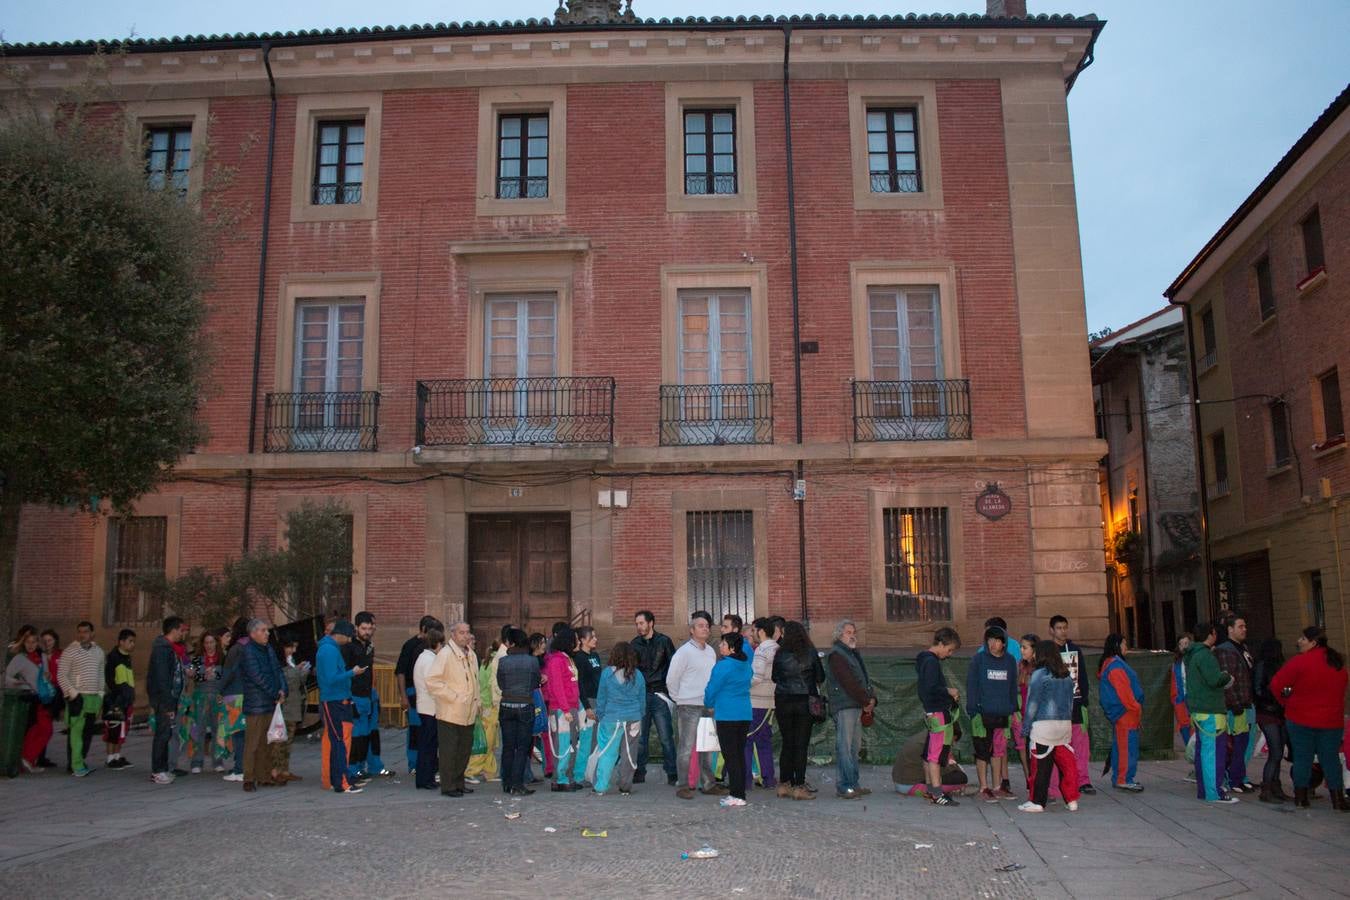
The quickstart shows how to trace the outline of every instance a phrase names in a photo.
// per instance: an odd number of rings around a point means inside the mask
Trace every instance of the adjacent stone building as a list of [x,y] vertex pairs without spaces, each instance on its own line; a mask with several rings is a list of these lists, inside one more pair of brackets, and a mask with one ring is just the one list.
[[[994,3],[996,15],[639,20],[616,3],[569,3],[555,20],[133,41],[101,62],[130,134],[147,139],[151,177],[196,192],[207,147],[237,166],[226,198],[251,211],[225,245],[210,300],[215,382],[200,411],[211,437],[127,518],[31,507],[23,515],[17,590],[20,617],[47,625],[90,618],[106,629],[159,614],[136,587],[143,572],[178,573],[282,540],[286,514],[308,498],[336,498],[350,513],[354,571],[342,610],[371,609],[389,629],[427,613],[471,620],[486,636],[507,620],[544,631],[553,620],[591,621],[604,635],[631,634],[633,612],[649,607],[677,635],[691,608],[808,618],[819,637],[841,616],[858,619],[870,646],[914,646],[946,622],[973,636],[988,615],[1003,614],[1022,632],[1064,612],[1089,639],[1107,628],[1092,405],[1066,92],[1091,59],[1100,20],[1026,14],[1025,3]],[[85,78],[98,44],[6,46],[38,90],[56,90]]]
[[1205,461],[1199,484],[1204,493],[1214,609],[1232,609],[1247,617],[1252,638],[1280,637],[1288,653],[1298,630],[1312,623],[1327,627],[1338,645],[1347,645],[1346,566],[1350,561],[1350,454],[1347,450],[1343,399],[1350,392],[1350,105],[1347,88],[1310,127],[1165,292],[1185,312],[1199,406],[1198,437]]
[[1090,344],[1098,433],[1109,444],[1102,462],[1102,518],[1106,549],[1106,572],[1112,628],[1126,636],[1130,646],[1159,649],[1174,647],[1178,636],[1197,622],[1205,603],[1189,365],[1181,309],[1169,306]]

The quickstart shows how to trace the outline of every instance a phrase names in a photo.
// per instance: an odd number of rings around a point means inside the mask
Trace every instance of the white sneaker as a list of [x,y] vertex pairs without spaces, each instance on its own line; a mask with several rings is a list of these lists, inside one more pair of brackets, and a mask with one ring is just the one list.
[[1030,813],[1041,813],[1045,811],[1043,806],[1029,800],[1018,806],[1019,811]]
[[23,771],[29,774],[35,774],[41,772],[42,770],[32,765],[25,758],[20,760]]
[[214,772],[221,773],[225,771],[225,767],[223,763],[216,763],[214,766]]
[[231,773],[223,776],[223,780],[229,782],[244,782],[244,777],[242,773]]
[[152,774],[152,779],[155,784],[162,785],[172,784],[176,778],[171,773],[165,772],[160,772]]
[[1067,810],[1071,812],[1076,812],[1079,808],[1078,803],[1075,799],[1075,801],[1069,801],[1066,805]]
[[747,800],[729,796],[723,798],[719,801],[719,805],[724,808],[743,807],[747,805]]
[[202,774],[202,766],[192,766],[190,770],[190,774]]
[[467,776],[467,774],[464,778],[465,783],[475,785],[481,784],[481,779],[473,776]]

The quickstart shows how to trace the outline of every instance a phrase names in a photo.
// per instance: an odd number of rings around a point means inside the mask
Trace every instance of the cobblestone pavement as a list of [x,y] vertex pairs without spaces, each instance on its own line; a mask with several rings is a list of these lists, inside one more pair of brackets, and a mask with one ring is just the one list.
[[[53,772],[0,783],[0,875],[8,898],[85,895],[181,897],[209,891],[223,897],[422,897],[457,891],[488,897],[532,897],[565,894],[600,898],[777,896],[795,898],[876,897],[1251,897],[1348,895],[1337,864],[1350,850],[1350,816],[1332,813],[1324,799],[1307,813],[1256,803],[1251,797],[1230,808],[1197,803],[1179,762],[1142,765],[1143,795],[1102,794],[1084,799],[1079,813],[1018,814],[1014,803],[986,804],[967,797],[958,808],[941,809],[890,792],[889,769],[864,767],[863,782],[876,793],[857,802],[834,799],[829,770],[811,771],[821,793],[817,802],[790,802],[756,789],[744,809],[722,810],[710,796],[682,802],[663,784],[640,785],[632,797],[539,794],[507,799],[493,783],[458,801],[414,789],[406,776],[376,781],[360,796],[342,797],[318,789],[318,745],[298,742],[293,764],[305,781],[249,794],[213,775],[189,776],[163,788],[147,780],[148,738],[140,733],[127,746],[137,767],[75,779]],[[386,730],[386,762],[405,772],[399,737]],[[681,860],[680,853],[708,844],[722,852],[716,861]],[[606,832],[608,837],[583,837],[583,829]]]

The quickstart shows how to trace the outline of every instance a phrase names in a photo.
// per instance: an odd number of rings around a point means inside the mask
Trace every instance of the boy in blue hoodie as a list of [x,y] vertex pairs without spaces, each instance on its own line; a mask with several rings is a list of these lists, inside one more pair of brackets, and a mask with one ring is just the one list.
[[362,674],[366,668],[361,666],[347,668],[343,658],[342,647],[355,637],[355,628],[349,621],[341,620],[336,622],[331,633],[319,641],[316,657],[316,678],[318,683],[321,713],[323,722],[321,784],[326,789],[331,789],[338,793],[359,793],[362,789],[348,781],[348,756],[352,740],[353,716],[351,685],[353,676]]
[[971,721],[971,732],[982,801],[994,803],[1014,796],[1009,788],[1007,754],[1007,731],[1011,717],[1018,709],[1018,663],[1007,650],[1006,631],[996,626],[990,626],[985,630],[983,651],[972,658],[967,674],[966,709]]

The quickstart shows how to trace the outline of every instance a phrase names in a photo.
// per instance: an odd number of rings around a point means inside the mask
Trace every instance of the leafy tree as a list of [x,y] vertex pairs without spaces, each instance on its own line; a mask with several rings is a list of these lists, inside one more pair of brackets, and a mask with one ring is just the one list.
[[6,114],[0,124],[0,320],[0,537],[0,628],[8,632],[21,505],[29,502],[94,508],[104,499],[121,511],[170,475],[171,466],[202,437],[195,419],[206,355],[202,333],[213,232],[197,203],[185,201],[174,192],[148,190],[139,149],[127,146],[121,114],[88,117],[63,107],[57,116]]

